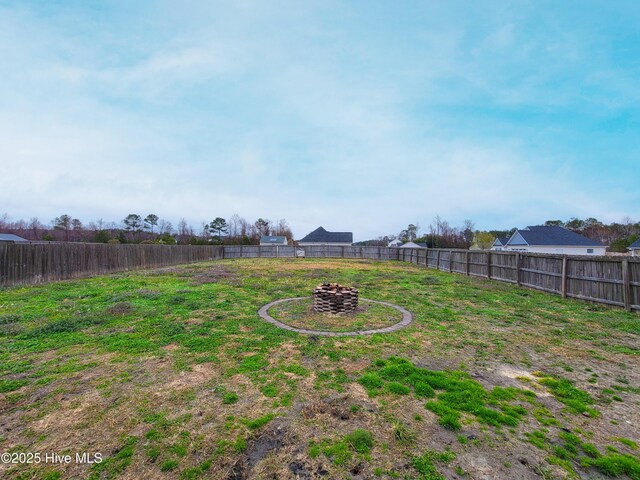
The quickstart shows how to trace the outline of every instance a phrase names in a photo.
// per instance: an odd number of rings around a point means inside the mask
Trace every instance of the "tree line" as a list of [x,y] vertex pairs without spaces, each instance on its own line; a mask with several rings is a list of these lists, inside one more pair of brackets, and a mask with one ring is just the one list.
[[98,220],[85,223],[79,219],[68,214],[63,214],[53,219],[46,225],[35,216],[27,221],[20,219],[13,222],[7,213],[0,215],[0,233],[12,233],[31,241],[56,241],[110,243],[148,243],[171,244],[235,244],[258,245],[261,235],[275,235],[287,237],[288,241],[293,241],[293,234],[285,218],[275,222],[265,218],[259,218],[255,221],[251,222],[237,214],[232,215],[228,220],[222,217],[215,217],[209,221],[204,221],[196,228],[189,224],[185,218],[181,218],[176,226],[155,214],[151,213],[144,216],[136,213],[129,214],[119,222]]
[[444,248],[467,249],[472,245],[474,234],[474,222],[466,219],[461,227],[453,227],[449,222],[437,215],[428,227],[426,231],[421,233],[419,223],[410,224],[399,232],[381,236],[375,239],[356,243],[356,245],[369,246],[387,246],[391,241],[398,240],[404,243],[409,242],[422,243],[426,244],[428,248]]
[[[293,242],[293,235],[286,219],[281,219],[276,222],[263,218],[250,222],[236,213],[229,218],[215,217],[209,221],[203,221],[196,229],[182,217],[176,226],[155,214],[142,215],[134,213],[128,215],[119,222],[107,222],[101,219],[86,223],[68,214],[63,214],[44,225],[36,216],[31,219],[12,221],[6,213],[0,216],[0,232],[15,234],[32,241],[59,241],[113,243],[210,244],[234,244],[257,245],[262,235],[285,236],[289,242]],[[411,224],[396,234],[389,234],[370,240],[356,243],[356,245],[387,246],[390,241],[397,239],[406,242],[424,243],[430,248],[447,248],[466,249],[474,245],[484,249],[489,249],[497,237],[510,237],[516,229],[502,230],[476,230],[472,220],[465,220],[462,226],[455,227],[437,214],[425,231],[421,232],[419,223]],[[628,246],[640,237],[640,222],[635,222],[628,217],[619,222],[606,224],[594,218],[580,219],[574,217],[568,220],[547,220],[543,225],[560,226],[610,246],[610,251],[625,252]]]
[[[509,237],[517,230],[516,226],[507,230],[476,230],[472,220],[465,220],[461,227],[454,227],[449,222],[437,215],[424,233],[420,231],[419,223],[410,224],[398,233],[381,236],[375,239],[356,243],[359,245],[384,246],[397,239],[403,242],[425,243],[428,248],[444,248],[467,249],[473,245],[483,249],[489,249],[498,237]],[[635,222],[629,217],[624,218],[620,223],[615,222],[607,224],[594,218],[581,219],[573,217],[567,221],[557,220],[548,220],[544,222],[544,226],[560,226],[609,246],[609,250],[613,252],[627,252],[627,247],[640,238],[640,222]]]

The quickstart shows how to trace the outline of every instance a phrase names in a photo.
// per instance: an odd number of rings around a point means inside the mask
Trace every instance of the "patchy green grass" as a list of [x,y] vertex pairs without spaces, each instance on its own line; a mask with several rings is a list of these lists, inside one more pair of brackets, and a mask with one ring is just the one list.
[[439,424],[451,430],[461,429],[460,419],[464,414],[473,416],[479,421],[496,427],[502,425],[517,426],[521,417],[527,414],[527,410],[521,405],[513,405],[508,403],[518,399],[529,399],[536,396],[533,392],[512,387],[506,388],[496,387],[489,392],[478,382],[470,378],[468,373],[457,371],[435,371],[417,367],[404,358],[391,357],[386,360],[379,359],[374,362],[371,371],[360,377],[359,382],[366,387],[370,396],[375,396],[385,393],[400,395],[407,395],[412,392],[417,398],[436,397],[432,400],[425,403],[425,407],[440,417]]
[[585,413],[595,417],[599,415],[598,411],[589,406],[595,403],[591,395],[584,391],[576,388],[569,380],[562,378],[554,378],[539,372],[534,372],[539,379],[538,382],[542,385],[548,387],[555,397],[567,406],[569,410],[574,413]]
[[317,458],[321,453],[327,457],[336,465],[343,466],[348,464],[352,459],[354,454],[358,454],[363,458],[370,459],[370,454],[374,444],[374,440],[372,434],[368,431],[362,429],[358,429],[337,440],[333,440],[325,439],[318,443],[312,441],[309,446],[309,453],[312,458]]
[[439,473],[436,467],[436,463],[447,464],[456,458],[456,454],[450,451],[439,452],[431,451],[426,451],[421,455],[412,458],[412,465],[417,471],[419,475],[418,478],[421,480],[445,480],[445,477]]
[[[226,478],[234,471],[246,476],[344,478],[349,476],[423,479],[484,474],[469,458],[483,457],[493,466],[495,478],[525,478],[532,470],[510,456],[512,449],[526,452],[527,462],[548,479],[559,472],[586,477],[601,475],[637,478],[637,426],[626,422],[640,400],[640,371],[637,352],[640,335],[638,315],[493,282],[392,262],[297,259],[229,260],[0,290],[0,415],[3,421],[0,451],[101,452],[106,460],[96,465],[0,465],[2,478]],[[415,320],[408,328],[389,334],[358,337],[309,337],[278,329],[257,317],[258,308],[276,299],[311,295],[314,286],[327,280],[357,287],[363,297],[394,303],[412,311]],[[395,323],[397,314],[369,305],[366,322],[347,329]],[[442,453],[443,441],[452,450]]]

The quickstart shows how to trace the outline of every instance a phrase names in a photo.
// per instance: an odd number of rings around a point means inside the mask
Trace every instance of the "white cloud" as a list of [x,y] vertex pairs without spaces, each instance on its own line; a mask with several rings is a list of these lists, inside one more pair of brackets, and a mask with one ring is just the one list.
[[[299,237],[321,224],[331,230],[353,230],[358,240],[395,232],[416,221],[426,228],[437,213],[457,225],[469,217],[483,228],[522,226],[555,217],[595,216],[611,222],[626,214],[624,204],[640,201],[626,190],[605,192],[594,189],[599,179],[583,177],[584,165],[574,158],[544,157],[554,146],[538,145],[525,136],[533,132],[547,139],[523,118],[493,120],[463,109],[518,108],[526,112],[570,106],[581,95],[563,86],[549,90],[547,83],[561,74],[572,80],[564,64],[578,65],[585,55],[579,33],[543,35],[521,30],[521,20],[506,14],[478,33],[470,26],[448,20],[429,28],[408,27],[401,32],[367,32],[363,22],[338,24],[319,7],[278,8],[267,22],[268,7],[250,2],[233,6],[195,6],[196,12],[164,5],[149,19],[150,31],[132,32],[129,25],[116,25],[87,36],[73,15],[45,19],[26,8],[9,10],[0,25],[0,52],[5,58],[0,84],[0,161],[5,180],[0,205],[14,217],[40,216],[44,221],[66,212],[86,220],[101,218],[117,220],[132,212],[155,213],[174,222],[184,215],[192,224],[237,212],[249,219],[287,217]],[[596,85],[610,80],[619,97],[638,101],[625,72],[605,68],[590,74]],[[490,136],[477,133],[512,122],[512,126]],[[335,5],[350,12],[357,7]]]

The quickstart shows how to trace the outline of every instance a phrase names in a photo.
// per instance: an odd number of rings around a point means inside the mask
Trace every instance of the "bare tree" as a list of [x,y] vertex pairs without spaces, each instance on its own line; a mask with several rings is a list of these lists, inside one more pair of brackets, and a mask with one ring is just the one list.
[[228,222],[228,235],[232,238],[236,238],[241,236],[241,222],[243,219],[236,213],[231,216]]
[[0,217],[0,228],[4,230],[6,230],[10,221],[10,217],[7,213],[3,213]]
[[240,235],[243,239],[247,237],[252,236],[252,224],[249,223],[246,219],[242,218],[240,220]]
[[188,243],[189,239],[194,236],[194,232],[192,227],[188,225],[188,224],[185,218],[181,218],[177,226],[178,240],[181,243]]
[[271,235],[284,236],[289,240],[293,240],[293,235],[291,229],[288,224],[285,218],[279,220],[277,224],[271,229]]
[[210,231],[209,224],[210,223],[202,221],[201,224],[200,237],[208,241],[210,240]]
[[462,236],[466,244],[467,248],[473,243],[474,235],[474,230],[475,226],[472,220],[465,220],[463,225]]
[[166,234],[164,233],[171,234],[173,231],[173,227],[172,223],[163,219],[162,218],[159,222],[158,226],[159,230],[159,234]]
[[43,229],[44,231],[45,226],[41,223],[37,217],[32,217],[30,220],[29,224],[29,228],[33,237],[34,240],[37,240],[41,238],[41,233]]

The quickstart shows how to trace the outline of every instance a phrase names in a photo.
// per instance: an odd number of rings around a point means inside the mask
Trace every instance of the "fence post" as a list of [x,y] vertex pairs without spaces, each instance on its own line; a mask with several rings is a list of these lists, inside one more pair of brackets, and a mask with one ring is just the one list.
[[562,263],[562,268],[561,275],[562,273],[561,282],[561,294],[563,298],[567,298],[567,268],[568,260],[567,256],[563,256]]
[[345,258],[345,248],[343,245],[341,248],[341,258]]
[[240,245],[240,258],[243,258],[243,247],[244,246]]
[[469,253],[468,249],[465,253],[465,272],[468,277],[470,272],[469,266],[470,267],[469,257]]
[[622,260],[622,269],[623,291],[623,299],[624,307],[626,311],[631,311],[631,296],[630,273],[630,265],[628,260]]
[[515,255],[516,271],[516,283],[519,287],[521,285],[520,270],[520,253],[516,251]]
[[449,253],[449,272],[452,273],[453,271],[453,250],[450,250]]
[[440,258],[440,249],[437,249],[436,264],[436,269],[439,270]]
[[490,279],[491,279],[491,252],[489,251],[487,251],[487,278]]

